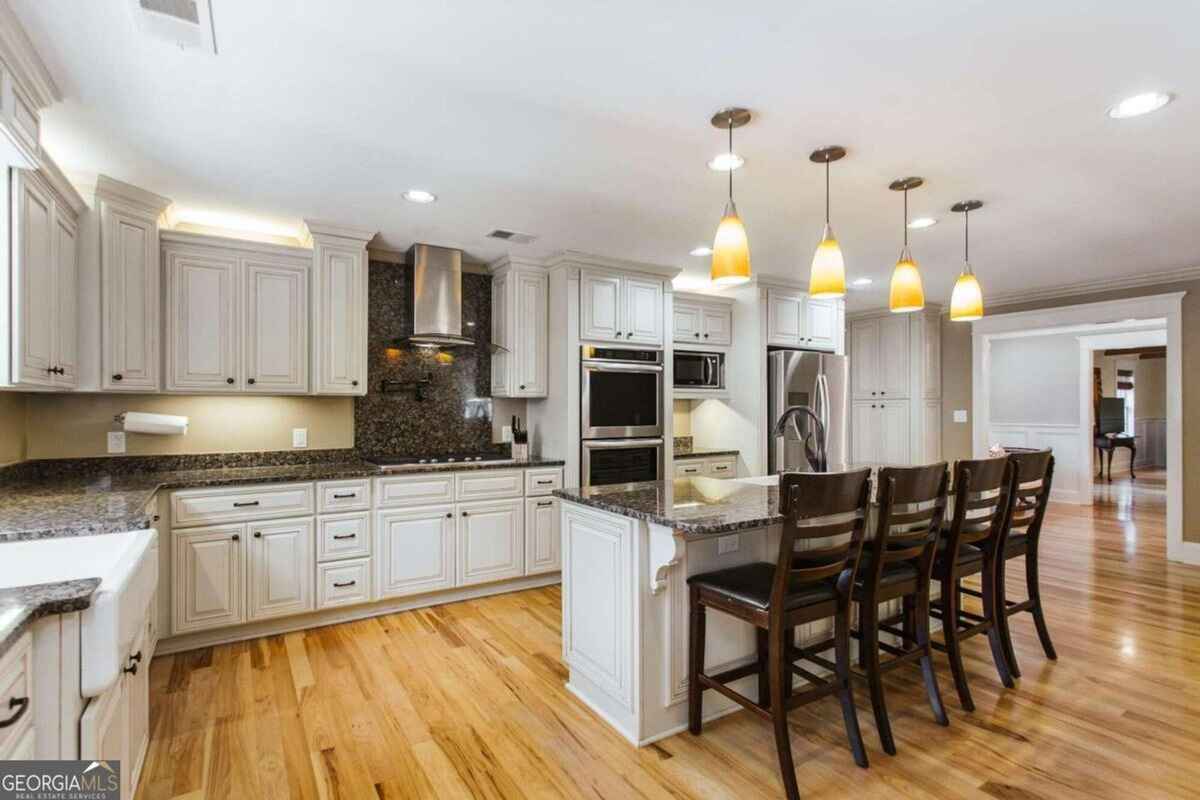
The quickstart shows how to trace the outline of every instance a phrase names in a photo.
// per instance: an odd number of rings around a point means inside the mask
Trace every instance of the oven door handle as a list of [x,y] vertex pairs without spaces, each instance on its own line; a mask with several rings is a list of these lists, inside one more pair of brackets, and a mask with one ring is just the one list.
[[630,438],[628,439],[608,439],[582,440],[583,447],[590,449],[627,449],[637,447],[663,446],[663,438]]
[[611,372],[663,372],[663,366],[655,364],[644,364],[637,362],[599,362],[585,360],[581,362],[583,369],[590,371]]

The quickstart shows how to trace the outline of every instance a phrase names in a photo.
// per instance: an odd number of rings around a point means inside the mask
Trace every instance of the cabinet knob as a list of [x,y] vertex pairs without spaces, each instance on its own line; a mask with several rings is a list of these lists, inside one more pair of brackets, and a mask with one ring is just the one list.
[[240,535],[234,533],[231,537],[232,541],[240,541]]
[[526,388],[526,386],[521,384],[519,388],[522,390],[525,390]]
[[123,380],[123,375],[119,373],[112,375],[112,379],[115,381],[119,381]]
[[699,338],[701,334],[698,332],[697,332],[693,335],[697,338]]
[[142,655],[142,651],[139,650],[134,654],[130,656],[130,660],[136,663],[140,663],[143,657]]
[[447,512],[445,515],[446,518],[452,518],[453,516],[452,512]]
[[136,675],[138,671],[138,664],[135,663],[122,669],[122,672],[127,674]]
[[[248,384],[253,385],[257,382],[255,378],[248,378]],[[230,381],[232,380],[231,378]]]
[[877,392],[873,391],[871,393],[872,396],[876,396]]
[[886,392],[884,391],[880,391],[880,395],[886,395]]
[[709,334],[707,333],[705,333],[704,336],[704,338],[709,338]]
[[262,538],[262,532],[260,531],[255,531],[253,535],[254,535],[255,538]]
[[355,380],[352,380],[351,385],[356,387],[357,386],[359,385],[359,381]]
[[461,511],[461,516],[465,517],[469,516],[469,512],[465,511]]
[[235,383],[235,379],[231,377],[227,378],[226,382],[231,385]]

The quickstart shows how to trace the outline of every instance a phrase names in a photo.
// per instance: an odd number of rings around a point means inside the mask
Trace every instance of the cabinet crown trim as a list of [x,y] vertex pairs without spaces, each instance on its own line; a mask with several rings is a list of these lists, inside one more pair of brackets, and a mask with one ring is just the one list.
[[734,298],[720,295],[713,295],[689,292],[683,292],[677,291],[673,293],[676,303],[704,305],[717,305],[727,307],[732,307],[736,302]]
[[639,273],[649,277],[670,280],[682,273],[683,268],[611,258],[570,250],[565,250],[557,253],[545,261],[546,269],[553,270],[563,268],[579,268],[607,270],[622,273]]
[[23,89],[30,94],[39,110],[62,100],[63,96],[45,63],[37,52],[17,16],[8,3],[0,3],[0,58],[18,79]]
[[329,238],[353,240],[349,242],[329,242],[333,244],[358,244],[363,246],[375,237],[377,231],[345,225],[330,221],[311,219],[303,219],[307,236],[312,240],[320,241]]
[[312,250],[306,247],[234,238],[229,236],[174,229],[160,230],[159,236],[161,245],[164,249],[171,245],[183,245],[216,248],[227,251],[253,252],[309,260],[312,256]]
[[487,263],[486,270],[493,275],[516,269],[534,270],[543,273],[548,271],[544,262],[536,259],[519,256],[506,255]]
[[95,190],[96,196],[102,200],[121,202],[144,212],[150,216],[156,217],[164,212],[173,203],[170,199],[138,187],[101,174],[97,178]]

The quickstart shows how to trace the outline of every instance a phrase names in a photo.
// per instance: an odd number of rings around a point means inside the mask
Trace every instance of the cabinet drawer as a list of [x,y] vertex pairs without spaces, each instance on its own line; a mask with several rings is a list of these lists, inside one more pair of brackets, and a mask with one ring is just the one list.
[[522,496],[524,490],[523,477],[523,470],[483,470],[457,474],[457,500],[462,501],[509,498]]
[[367,602],[371,600],[371,558],[364,558],[355,560],[318,565],[318,586],[317,609]]
[[376,487],[377,504],[379,508],[431,505],[452,502],[455,498],[455,476],[451,473],[436,473],[412,476],[381,477],[376,479]]
[[34,710],[31,706],[33,700],[32,635],[26,632],[0,662],[0,719],[7,720],[19,714],[20,718],[5,728],[0,728],[0,758],[7,759],[12,757],[7,753],[20,748],[21,740],[26,729],[30,728]]
[[371,552],[371,536],[370,513],[363,512],[318,517],[317,555],[318,561],[328,561],[369,556]]
[[563,472],[561,468],[550,468],[548,469],[528,469],[525,474],[525,494],[529,496],[548,495],[555,490],[562,488]]
[[192,490],[173,493],[171,501],[173,528],[248,520],[257,520],[278,517],[312,515],[314,508],[314,491],[312,483],[305,483],[205,490]]
[[323,514],[347,511],[364,511],[370,509],[370,478],[333,481],[322,481],[317,483],[318,512]]
[[705,474],[705,466],[703,461],[698,459],[693,460],[688,460],[676,461],[675,468],[675,477],[680,478],[703,475]]
[[705,462],[705,474],[713,477],[724,478],[732,477],[736,476],[737,466],[736,459],[715,459]]

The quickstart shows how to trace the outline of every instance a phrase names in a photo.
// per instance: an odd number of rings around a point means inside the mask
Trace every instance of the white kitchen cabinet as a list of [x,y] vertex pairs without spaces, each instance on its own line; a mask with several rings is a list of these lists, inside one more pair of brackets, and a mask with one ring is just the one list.
[[238,355],[240,347],[237,305],[238,264],[235,255],[216,252],[205,253],[167,248],[165,252],[166,292],[167,368],[166,390],[170,391],[228,393],[240,390]]
[[941,435],[941,400],[925,400],[922,405],[923,409],[922,422],[922,452],[916,460],[921,463],[931,463],[941,460],[942,456]]
[[457,518],[454,506],[437,506],[404,510],[388,510],[378,512],[376,519],[378,574],[378,596],[382,598],[417,594],[454,587],[456,579],[455,545],[456,541]]
[[851,360],[853,395],[854,399],[903,398],[909,397],[910,381],[910,343],[908,314],[855,320],[851,325]]
[[366,245],[374,233],[307,220],[306,224],[313,239],[313,255],[312,392],[321,395],[365,395],[367,388],[367,346],[368,260]]
[[161,309],[159,237],[157,219],[171,202],[167,199],[102,175],[97,180],[96,199],[100,214],[101,256],[101,360],[100,389],[106,391],[156,392],[161,391],[160,368]]
[[69,390],[78,384],[78,288],[77,211],[39,171],[9,169],[8,191],[0,201],[0,208],[9,210],[3,221],[9,232],[6,273],[0,280],[0,340],[5,344],[0,359],[0,384],[39,390]]
[[872,464],[878,462],[880,425],[877,403],[857,401],[851,404],[851,462],[858,464]]
[[834,299],[814,299],[806,296],[805,305],[805,346],[813,348],[833,351],[837,350],[841,325],[839,311],[841,301]]
[[941,319],[940,315],[923,315],[921,319],[922,331],[922,353],[921,364],[923,379],[923,396],[927,399],[941,398]]
[[126,718],[129,761],[122,764],[123,770],[128,770],[129,774],[123,777],[132,791],[136,787],[148,749],[150,734],[149,703],[149,683],[151,655],[143,632],[134,643],[131,652],[131,657],[121,680],[126,706]]
[[341,561],[317,565],[317,608],[321,609],[369,602],[372,598],[372,563],[370,557]]
[[458,508],[459,517],[457,531],[458,585],[463,586],[512,578],[524,574],[524,500],[518,499],[484,501],[460,504]]
[[505,258],[493,266],[492,299],[492,342],[504,348],[492,355],[492,395],[496,397],[545,397],[548,390],[548,277],[543,269]]
[[685,460],[678,460],[674,466],[675,478],[684,478],[696,476],[703,476],[705,472],[705,466],[702,459],[689,459]]
[[703,318],[700,306],[681,301],[677,293],[673,309],[673,321],[672,330],[673,340],[678,343],[697,344],[703,339]]
[[580,281],[580,338],[586,340],[662,346],[664,338],[664,289],[662,280],[629,275],[583,270]]
[[673,326],[672,337],[676,343],[690,345],[697,348],[710,347],[726,347],[732,344],[732,306],[729,301],[697,295],[676,292],[674,297]]
[[249,620],[254,620],[302,613],[313,609],[313,522],[311,518],[248,524],[250,549],[247,592]]
[[852,404],[851,459],[854,463],[902,465],[913,463],[910,441],[910,404],[906,399],[882,402],[857,401]]
[[728,457],[715,457],[704,460],[704,474],[709,477],[720,478],[731,478],[736,477],[737,465],[737,459]]
[[765,297],[767,320],[767,344],[773,346],[794,347],[823,350],[839,353],[843,352],[842,339],[843,312],[844,304],[841,299],[814,299],[800,289],[777,287],[768,287]]
[[767,316],[768,322],[767,345],[802,347],[805,343],[804,313],[807,296],[804,292],[769,289],[767,295]]
[[704,307],[702,311],[703,330],[701,339],[705,345],[716,346],[728,346],[732,344],[732,309],[727,307]]
[[244,583],[242,538],[245,532],[245,525],[238,524],[173,531],[173,630],[175,634],[235,625],[244,621],[243,595]]
[[309,314],[308,282],[309,268],[307,264],[295,264],[259,258],[247,258],[242,260],[242,276],[244,283],[245,391],[269,394],[304,393],[308,392],[309,348],[308,322]]
[[552,497],[528,498],[525,502],[525,565],[524,574],[531,575],[559,571],[561,566],[560,501]]
[[128,708],[125,693],[128,684],[123,680],[119,680],[103,694],[90,701],[80,720],[80,758],[87,761],[118,762],[122,765],[120,795],[122,799],[131,797],[129,777],[130,747]]

